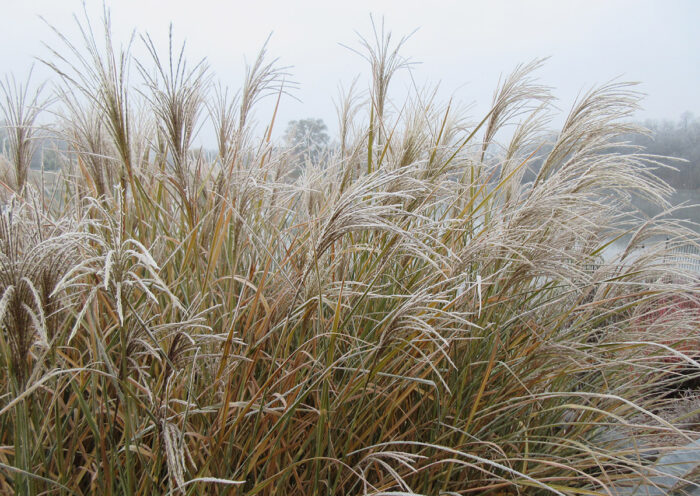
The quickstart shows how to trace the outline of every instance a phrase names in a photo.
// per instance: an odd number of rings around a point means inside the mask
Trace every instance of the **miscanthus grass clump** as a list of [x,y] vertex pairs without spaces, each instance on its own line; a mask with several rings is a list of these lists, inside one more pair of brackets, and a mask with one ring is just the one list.
[[[497,86],[490,112],[471,124],[455,104],[439,104],[430,92],[417,92],[398,106],[388,98],[392,76],[409,65],[383,30],[357,48],[371,64],[371,87],[366,94],[349,93],[340,98],[338,145],[312,157],[278,146],[271,138],[274,114],[265,130],[256,134],[251,115],[260,98],[285,94],[287,71],[268,61],[264,49],[249,67],[239,93],[215,85],[204,61],[191,66],[173,41],[164,53],[145,35],[146,59],[137,60],[111,43],[108,20],[100,34],[83,21],[83,39],[75,43],[59,35],[45,61],[60,78],[49,109],[53,125],[36,128],[41,96],[8,78],[2,86],[2,106],[8,136],[4,149],[0,249],[0,492],[23,494],[543,494],[610,494],[654,476],[653,458],[695,438],[686,413],[679,422],[659,414],[672,405],[676,385],[697,372],[698,277],[668,263],[667,250],[698,242],[693,231],[665,217],[645,220],[630,201],[637,195],[665,207],[670,189],[651,172],[658,160],[633,147],[621,151],[619,137],[637,130],[626,122],[639,98],[629,85],[615,82],[597,87],[577,99],[554,138],[547,126],[553,108],[551,93],[534,78],[541,61],[520,66]],[[36,138],[47,131],[62,141],[62,168],[55,178],[29,169]],[[192,147],[196,131],[207,120],[215,129],[218,147],[210,153]],[[613,256],[603,256],[609,246],[624,239],[626,247]]]

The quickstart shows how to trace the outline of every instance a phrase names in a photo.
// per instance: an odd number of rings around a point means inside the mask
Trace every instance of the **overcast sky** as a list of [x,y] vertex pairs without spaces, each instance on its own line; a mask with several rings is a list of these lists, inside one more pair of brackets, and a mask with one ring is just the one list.
[[[540,57],[551,57],[539,74],[542,83],[554,87],[559,107],[567,111],[578,92],[615,78],[643,83],[638,88],[647,94],[639,117],[676,119],[686,110],[700,116],[700,0],[661,0],[471,1],[354,0],[342,2],[327,0],[238,2],[206,0],[184,1],[108,0],[116,40],[126,42],[131,31],[148,32],[159,46],[166,48],[168,27],[172,21],[176,40],[187,40],[187,58],[193,62],[205,56],[218,79],[234,89],[240,88],[245,58],[251,61],[270,33],[269,54],[288,66],[299,87],[294,93],[299,100],[284,99],[279,117],[282,129],[288,120],[309,117],[323,118],[333,132],[336,128],[333,102],[339,82],[346,86],[359,74],[362,87],[367,88],[367,62],[340,44],[358,48],[358,35],[371,36],[370,13],[398,38],[417,30],[406,43],[402,53],[416,63],[411,72],[419,87],[440,82],[440,96],[471,104],[474,119],[486,111],[499,77],[521,63]],[[73,12],[82,17],[81,0],[0,0],[0,71],[23,78],[35,57],[48,55],[42,41],[58,47],[52,31],[39,19],[40,15],[71,38],[77,40]],[[98,26],[102,1],[88,1],[87,10]],[[406,73],[394,85],[396,96],[407,89],[410,79]],[[267,108],[256,113],[259,121],[268,122]],[[34,69],[41,79],[50,74],[41,67]]]

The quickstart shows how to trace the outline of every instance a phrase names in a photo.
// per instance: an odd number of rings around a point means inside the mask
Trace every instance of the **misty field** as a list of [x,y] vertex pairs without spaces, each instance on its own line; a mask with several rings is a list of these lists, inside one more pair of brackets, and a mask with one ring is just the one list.
[[[549,90],[536,79],[541,60],[518,66],[496,89],[490,111],[473,122],[455,102],[436,102],[433,91],[416,91],[403,103],[389,99],[392,76],[408,68],[400,45],[381,28],[354,47],[367,60],[371,83],[366,93],[354,85],[337,100],[339,131],[334,144],[317,153],[273,141],[274,112],[254,126],[253,111],[263,97],[280,104],[288,75],[261,50],[237,93],[216,84],[205,62],[189,64],[176,42],[163,54],[147,36],[136,39],[150,55],[137,61],[111,41],[109,21],[91,26],[84,19],[82,40],[69,40],[54,32],[46,64],[55,69],[59,84],[35,92],[36,83],[4,78],[0,98],[7,135],[0,171],[0,494],[253,494],[303,495],[506,494],[613,495],[654,476],[653,460],[699,437],[700,411],[684,389],[700,376],[700,290],[697,273],[669,261],[675,249],[699,248],[694,227],[668,216],[647,217],[637,206],[642,202],[664,211],[673,189],[652,172],[665,161],[618,139],[642,130],[628,122],[640,99],[631,85],[611,81],[558,106],[571,108],[553,140],[548,122],[555,110]],[[64,143],[56,170],[30,170],[38,138],[49,134]],[[202,121],[214,128],[218,148],[209,153],[192,145]],[[627,244],[609,257],[602,254],[621,239]]]

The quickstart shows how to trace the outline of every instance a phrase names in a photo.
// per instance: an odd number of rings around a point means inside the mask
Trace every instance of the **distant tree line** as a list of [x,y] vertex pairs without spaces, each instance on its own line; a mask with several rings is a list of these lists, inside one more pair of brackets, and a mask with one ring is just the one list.
[[[675,169],[661,168],[656,169],[654,173],[676,189],[691,190],[700,189],[700,119],[686,111],[677,121],[663,120],[646,120],[641,124],[651,132],[647,135],[636,134],[622,137],[621,141],[644,147],[646,153],[667,157],[677,157],[686,161],[665,161]],[[285,145],[293,150],[302,167],[307,160],[316,163],[324,153],[329,152],[331,147],[326,125],[322,119],[309,118],[289,121],[284,138]],[[43,160],[45,170],[54,170],[60,167],[59,151],[66,146],[60,140],[49,138],[42,138],[32,161],[31,169],[40,169]],[[6,148],[7,130],[0,123],[0,152]],[[531,179],[534,171],[525,176],[525,180]],[[546,153],[546,149],[542,149],[540,154]],[[537,163],[532,169],[537,170]]]
[[675,161],[670,163],[677,171],[669,169],[657,169],[656,174],[677,189],[700,189],[700,119],[695,117],[689,112],[685,112],[678,121],[660,120],[647,120],[642,124],[651,131],[649,136],[639,135],[630,136],[626,139],[633,144],[643,146],[648,154],[676,157],[687,160],[687,162]]
[[[649,130],[648,135],[636,134],[622,137],[621,140],[630,144],[643,147],[647,154],[679,158],[685,161],[659,160],[674,168],[660,167],[653,172],[676,189],[683,190],[693,190],[700,189],[700,118],[695,118],[691,112],[685,112],[678,121],[662,120],[647,120],[640,124]],[[284,139],[286,146],[292,148],[302,163],[308,160],[315,162],[325,153],[329,151],[330,145],[326,126],[322,119],[310,118],[289,122]],[[525,180],[532,180],[539,165],[535,163],[530,174],[526,174]],[[539,155],[547,154],[547,147],[543,147]]]
[[[620,136],[619,141],[628,145],[641,147],[640,152],[659,157],[658,163],[663,164],[653,168],[653,173],[677,190],[700,190],[700,118],[695,118],[691,112],[685,112],[678,121],[662,120],[647,120],[637,124],[649,130],[648,134],[632,134]],[[536,154],[523,178],[524,183],[534,180],[545,158],[551,150],[552,145],[547,143],[541,146],[537,145],[537,150]],[[625,153],[630,150],[627,146],[609,148],[608,153]],[[557,137],[552,135],[550,142],[554,141]],[[533,145],[532,151],[536,150]]]

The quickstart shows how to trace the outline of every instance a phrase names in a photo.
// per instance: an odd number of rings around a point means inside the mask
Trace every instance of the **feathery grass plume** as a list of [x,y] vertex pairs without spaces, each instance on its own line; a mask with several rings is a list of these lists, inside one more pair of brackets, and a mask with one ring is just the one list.
[[69,143],[74,153],[74,157],[83,180],[79,183],[80,187],[84,187],[84,195],[89,194],[94,197],[110,196],[114,195],[114,188],[119,182],[118,168],[114,165],[116,153],[111,145],[102,116],[97,108],[89,103],[81,105],[77,96],[72,90],[63,88],[60,100],[64,105],[63,125],[58,134]]
[[371,68],[372,84],[370,92],[370,125],[368,131],[369,148],[368,163],[368,172],[372,171],[372,158],[371,153],[375,143],[380,150],[384,145],[387,137],[386,108],[388,101],[390,82],[397,71],[410,66],[411,62],[400,55],[401,48],[411,35],[402,37],[392,48],[391,43],[391,32],[386,32],[383,18],[379,31],[372,16],[370,16],[374,39],[370,41],[360,35],[361,50],[346,47],[362,57],[369,63]]
[[[81,234],[67,230],[66,222],[54,223],[44,218],[42,213],[17,197],[13,197],[0,216],[0,290],[2,294],[2,309],[0,322],[8,343],[10,369],[20,391],[27,382],[33,358],[29,355],[38,335],[40,345],[45,348],[55,345],[58,330],[59,314],[62,310],[61,300],[58,288],[59,281],[76,260],[76,246]],[[27,197],[38,196],[35,192],[29,191]]]
[[[80,240],[79,233],[71,232],[65,222],[54,223],[44,217],[36,202],[38,195],[28,184],[22,188],[22,196],[13,196],[0,215],[0,321],[0,361],[7,374],[2,382],[5,398],[1,404],[14,415],[14,465],[19,471],[15,483],[18,492],[30,494],[36,490],[35,481],[31,476],[36,455],[36,435],[42,429],[41,418],[42,402],[25,396],[37,382],[43,371],[56,366],[63,324],[67,316],[62,293],[56,294],[57,284],[62,276],[76,260],[77,245]],[[12,401],[16,405],[9,410]]]
[[237,142],[237,110],[240,104],[240,94],[236,93],[230,96],[228,87],[222,87],[220,84],[214,88],[214,94],[213,101],[205,101],[208,107],[209,115],[214,127],[217,131],[216,135],[219,166],[221,170],[230,170],[236,158],[235,154],[236,150],[235,145]]
[[90,107],[97,111],[110,139],[110,148],[115,154],[113,158],[124,197],[126,199],[127,185],[135,196],[137,174],[134,147],[135,122],[131,115],[133,111],[129,98],[129,74],[131,59],[130,51],[133,40],[133,33],[127,45],[116,52],[112,39],[110,14],[105,6],[103,15],[104,47],[99,45],[88,14],[84,5],[84,18],[82,22],[74,15],[76,23],[80,30],[83,46],[78,47],[53,26],[49,25],[62,43],[66,53],[45,43],[53,59],[41,59],[43,63],[52,69],[59,75],[67,89],[63,94],[69,99],[74,98],[77,93],[88,102]]
[[5,80],[0,82],[0,90],[2,94],[0,101],[0,107],[4,120],[4,126],[7,131],[7,149],[1,150],[8,160],[11,168],[11,174],[8,183],[20,196],[28,179],[30,166],[38,145],[37,140],[38,136],[37,131],[36,120],[43,108],[48,102],[41,95],[44,84],[39,85],[34,90],[30,90],[32,70],[31,69],[25,83],[18,83],[14,76],[6,76]]
[[482,162],[488,147],[492,142],[497,133],[504,125],[522,116],[526,116],[539,106],[551,102],[553,98],[548,88],[537,83],[533,78],[532,74],[544,64],[545,59],[538,59],[526,64],[520,65],[499,84],[494,96],[484,134],[481,153]]
[[271,95],[286,93],[297,85],[293,82],[287,80],[289,67],[277,67],[278,58],[268,62],[266,61],[268,38],[259,52],[254,62],[250,65],[246,64],[246,73],[240,97],[239,123],[238,127],[239,135],[243,140],[243,131],[249,128],[252,108],[262,99]]
[[338,130],[340,145],[340,156],[345,159],[347,150],[353,139],[352,133],[356,115],[360,109],[360,105],[356,91],[357,77],[346,91],[341,84],[339,88],[338,101],[334,104],[338,118]]
[[[362,54],[371,64],[373,83],[368,102],[355,98],[353,85],[339,103],[340,148],[297,171],[292,155],[271,138],[277,107],[259,137],[251,117],[263,96],[287,94],[286,70],[266,60],[265,46],[248,70],[240,92],[210,84],[205,62],[189,67],[181,50],[160,59],[146,34],[147,60],[133,60],[129,51],[115,52],[106,16],[104,50],[85,19],[80,49],[66,38],[45,62],[62,74],[60,119],[66,142],[64,161],[78,173],[63,173],[64,204],[55,209],[38,208],[31,187],[4,209],[0,230],[0,368],[10,373],[0,375],[0,492],[88,494],[473,494],[626,494],[626,485],[658,483],[655,459],[698,438],[685,391],[699,376],[696,332],[700,323],[700,287],[688,259],[677,260],[685,246],[698,249],[697,233],[672,217],[645,218],[631,200],[640,195],[665,207],[670,188],[652,173],[665,160],[618,142],[621,135],[637,129],[627,122],[640,96],[618,81],[596,87],[577,101],[558,134],[548,131],[554,109],[549,91],[535,79],[542,60],[520,66],[498,86],[490,112],[474,122],[454,99],[442,105],[433,90],[413,89],[407,103],[392,102],[389,82],[408,63],[383,29],[373,23],[375,40],[362,42]],[[214,124],[218,147],[213,153],[192,150],[196,128],[207,116]],[[133,62],[144,77],[136,82],[127,76]]]
[[83,286],[83,280],[91,274],[100,282],[94,285],[104,290],[111,299],[120,325],[124,325],[124,309],[125,301],[130,299],[134,290],[142,291],[143,297],[160,306],[160,304],[153,291],[164,293],[175,307],[182,309],[180,302],[172,293],[158,274],[159,268],[148,249],[137,239],[123,239],[123,227],[120,222],[123,216],[117,212],[116,219],[98,203],[93,202],[92,209],[104,223],[100,225],[93,223],[99,229],[99,233],[90,237],[93,243],[92,252],[65,274],[57,285],[56,290],[63,290],[76,286]]
[[185,43],[178,52],[174,54],[172,24],[170,28],[167,66],[162,63],[152,39],[147,35],[143,38],[157,71],[152,75],[142,64],[137,65],[150,92],[146,97],[151,106],[152,113],[156,116],[160,135],[164,137],[166,145],[165,154],[169,166],[174,176],[173,184],[177,189],[183,210],[187,211],[191,227],[195,222],[191,206],[197,202],[196,194],[203,189],[194,181],[191,155],[192,141],[196,135],[199,117],[204,105],[209,77],[204,59],[192,68],[188,68],[184,56]]

